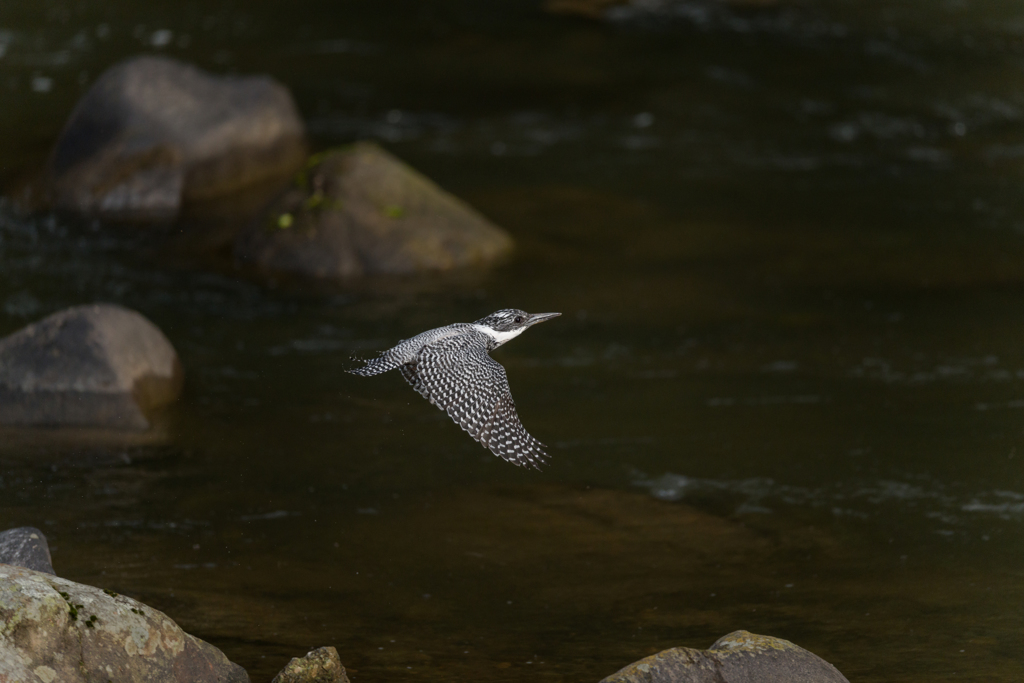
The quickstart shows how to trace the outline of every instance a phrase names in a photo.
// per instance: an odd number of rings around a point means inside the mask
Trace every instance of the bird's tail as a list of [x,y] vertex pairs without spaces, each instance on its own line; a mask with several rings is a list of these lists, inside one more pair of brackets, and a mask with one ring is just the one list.
[[386,352],[378,357],[365,362],[364,367],[353,369],[346,371],[352,374],[363,376],[371,376],[378,375],[398,367],[401,363],[396,361],[391,355]]

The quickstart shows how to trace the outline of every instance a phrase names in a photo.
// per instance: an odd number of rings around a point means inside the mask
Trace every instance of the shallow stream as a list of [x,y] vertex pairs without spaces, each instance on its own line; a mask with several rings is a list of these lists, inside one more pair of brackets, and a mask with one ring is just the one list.
[[[59,575],[138,597],[220,648],[262,682],[310,647],[335,644],[354,681],[594,681],[641,657],[676,644],[702,648],[736,628],[787,638],[819,654],[856,682],[1024,681],[1024,7],[996,0],[812,1],[758,9],[729,8],[716,0],[656,2],[597,21],[549,14],[527,0],[278,3],[18,0],[0,6],[0,179],[10,188],[40,166],[75,101],[106,66],[138,52],[162,52],[219,72],[268,72],[292,88],[318,148],[370,137],[473,205],[517,239],[517,257],[493,271],[327,285],[260,281],[237,273],[229,260],[170,249],[167,234],[0,207],[0,336],[67,305],[109,300],[137,309],[163,328],[183,359],[187,389],[150,438],[125,445],[81,435],[3,432],[0,448],[0,528],[34,524],[48,535]],[[541,473],[519,470],[485,452],[395,375],[366,379],[344,373],[354,362],[419,331],[511,307],[564,313],[497,351],[527,429],[550,446],[551,466]]]

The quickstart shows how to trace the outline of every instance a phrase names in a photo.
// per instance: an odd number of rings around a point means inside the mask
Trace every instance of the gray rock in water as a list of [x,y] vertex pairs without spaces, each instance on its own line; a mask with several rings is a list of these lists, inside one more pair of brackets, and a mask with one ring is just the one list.
[[45,535],[40,530],[33,527],[19,527],[0,532],[0,564],[16,566],[54,575],[51,558]]
[[163,683],[250,683],[247,673],[213,646],[184,632],[167,615],[125,596],[19,567],[0,565],[0,623],[5,625],[0,631],[0,681],[29,681],[41,683],[82,683],[100,681],[159,681]]
[[338,655],[337,650],[333,647],[321,647],[308,653],[303,658],[293,658],[272,681],[272,683],[349,683],[349,679]]
[[174,400],[180,392],[183,381],[181,365],[174,348],[158,328],[137,312],[113,304],[92,304],[63,310],[0,340],[0,424],[26,426],[70,426],[144,430],[150,426],[148,413]]
[[602,680],[601,683],[850,683],[833,665],[789,641],[769,636],[763,636],[740,630],[722,637],[705,651],[682,647],[669,649],[638,661]]
[[462,202],[372,143],[360,143],[344,149],[313,156],[296,178],[295,187],[281,196],[265,215],[236,239],[235,253],[240,262],[263,269],[319,278],[347,278],[370,274],[405,274],[487,264],[509,253],[513,244],[509,235]]
[[287,88],[267,77],[219,77],[165,57],[141,56],[115,65],[102,74],[74,109],[49,160],[48,181],[55,206],[79,212],[132,220],[167,220],[176,216],[184,199],[201,199],[219,196],[277,175],[284,179],[300,167],[306,154],[304,126]]

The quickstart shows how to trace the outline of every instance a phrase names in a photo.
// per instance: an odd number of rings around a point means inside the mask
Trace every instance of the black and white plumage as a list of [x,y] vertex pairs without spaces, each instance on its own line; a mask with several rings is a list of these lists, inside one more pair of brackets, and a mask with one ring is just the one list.
[[400,343],[351,373],[364,376],[372,376],[397,368],[416,391],[443,410],[472,437],[496,455],[516,465],[538,468],[545,460],[544,446],[526,431],[517,415],[504,368],[489,356],[490,351],[518,336],[529,327],[560,315],[556,313],[529,314],[517,309],[502,309],[474,323],[457,323],[424,332]]

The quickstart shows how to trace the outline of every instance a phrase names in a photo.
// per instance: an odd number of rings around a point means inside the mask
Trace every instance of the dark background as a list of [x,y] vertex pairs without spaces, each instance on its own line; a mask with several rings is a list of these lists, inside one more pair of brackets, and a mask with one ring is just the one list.
[[[12,190],[41,167],[73,104],[105,68],[130,55],[161,52],[218,73],[269,73],[292,89],[317,149],[369,137],[471,204],[515,236],[517,257],[493,271],[318,285],[278,285],[238,275],[229,259],[168,250],[165,233],[0,206],[0,333],[5,334],[64,306],[110,300],[138,309],[162,328],[183,358],[187,387],[151,442],[130,445],[6,436],[0,451],[0,528],[31,523],[46,531],[59,575],[140,597],[266,681],[290,658],[318,645],[336,645],[354,680],[597,680],[635,659],[676,644],[702,648],[738,627],[787,638],[830,660],[853,681],[1015,680],[1024,676],[1020,644],[1024,549],[1024,214],[1019,187],[1024,155],[1024,12],[1015,1],[800,2],[753,9],[693,0],[616,11],[599,20],[553,14],[526,2],[4,2],[0,7],[0,180]],[[499,350],[526,428],[551,447],[552,466],[540,474],[516,470],[485,452],[395,376],[366,380],[343,373],[353,362],[416,332],[511,306],[565,314]]]

